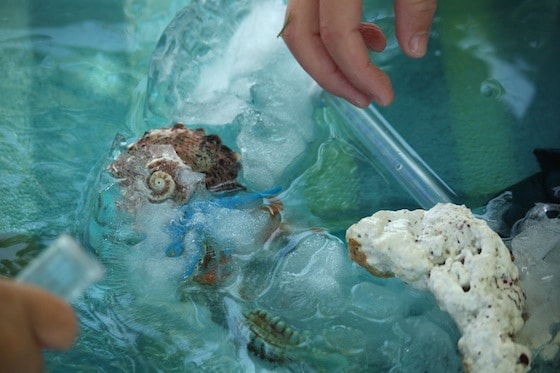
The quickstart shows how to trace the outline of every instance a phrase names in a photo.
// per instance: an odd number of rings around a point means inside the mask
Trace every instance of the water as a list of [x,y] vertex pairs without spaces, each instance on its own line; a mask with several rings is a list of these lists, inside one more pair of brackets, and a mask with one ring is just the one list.
[[[396,371],[459,371],[456,327],[428,294],[413,290],[397,280],[374,279],[349,262],[341,238],[347,226],[381,208],[415,208],[418,204],[386,176],[382,165],[372,165],[342,130],[336,112],[320,105],[315,85],[299,68],[276,36],[283,22],[282,2],[167,1],[89,2],[0,4],[0,66],[4,74],[0,104],[0,139],[4,155],[0,161],[4,194],[1,198],[2,274],[13,275],[62,230],[75,234],[101,258],[107,269],[107,279],[74,304],[81,321],[81,336],[70,352],[46,355],[47,371],[143,371],[228,371],[320,369],[333,364],[353,370]],[[378,59],[394,79],[398,100],[382,112],[429,164],[473,205],[536,170],[525,144],[503,140],[520,137],[544,147],[558,144],[557,126],[550,125],[559,112],[553,104],[555,75],[542,53],[515,60],[510,54],[516,41],[484,43],[496,47],[494,59],[506,59],[519,75],[508,84],[504,77],[477,71],[473,87],[465,83],[470,77],[457,61],[482,59],[480,48],[460,42],[468,31],[492,23],[487,18],[457,19],[451,11],[436,18],[429,58],[415,62],[402,58],[390,37],[389,51]],[[120,215],[113,205],[119,194],[108,174],[103,172],[115,134],[121,133],[131,142],[147,129],[167,125],[179,120],[221,135],[224,142],[242,155],[243,172],[238,179],[253,192],[281,185],[283,231],[260,243],[239,240],[231,260],[233,273],[218,287],[181,281],[187,257],[166,258],[158,246],[167,239],[164,228],[175,210],[164,203],[135,216]],[[280,317],[302,336],[304,349],[285,352],[294,363],[275,365],[263,361],[247,351],[246,314],[261,309]],[[541,14],[539,9],[526,9],[529,3],[520,1],[508,16],[532,31],[517,41],[531,50],[557,52],[550,43],[557,30],[558,2],[546,1],[548,23],[534,31],[532,14]],[[391,33],[392,15],[386,5],[373,4],[368,13]],[[528,81],[538,90],[524,90],[516,102],[511,85]],[[525,67],[521,62],[544,69],[541,75]],[[440,84],[442,64],[446,63],[446,82]],[[418,96],[417,90],[428,85],[431,91]],[[246,215],[235,215],[227,219],[242,222]],[[441,133],[457,133],[452,143]],[[514,116],[513,130],[505,122]],[[475,122],[477,130],[464,129]]]
[[[462,197],[462,201],[471,207],[479,206],[485,203],[503,187],[513,184],[539,170],[531,151],[536,148],[557,148],[560,143],[560,128],[557,124],[560,111],[558,107],[560,78],[555,69],[560,53],[560,47],[556,41],[560,32],[560,6],[557,0],[539,2],[494,0],[489,2],[479,1],[463,4],[458,1],[438,2],[438,12],[432,30],[426,58],[419,60],[410,60],[398,53],[395,37],[388,41],[388,57],[376,57],[391,77],[396,94],[395,105],[380,109],[381,113],[432,168],[444,180]],[[375,7],[368,19],[393,19]]]

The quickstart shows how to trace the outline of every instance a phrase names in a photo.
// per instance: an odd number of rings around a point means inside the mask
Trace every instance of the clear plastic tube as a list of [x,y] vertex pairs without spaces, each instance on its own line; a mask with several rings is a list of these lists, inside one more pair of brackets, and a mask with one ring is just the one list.
[[420,157],[414,150],[397,132],[383,116],[371,105],[366,109],[360,109],[339,98],[327,93],[323,93],[323,102],[330,107],[346,122],[344,126],[363,146],[368,157],[377,164],[385,168],[394,178],[414,199],[423,208],[428,209],[441,202],[452,202],[457,203],[457,195]]
[[87,287],[102,279],[104,275],[104,269],[99,261],[94,257],[88,253],[69,235],[63,234],[56,239],[51,245],[18,274],[15,281],[34,285],[40,287],[70,302],[79,297]]

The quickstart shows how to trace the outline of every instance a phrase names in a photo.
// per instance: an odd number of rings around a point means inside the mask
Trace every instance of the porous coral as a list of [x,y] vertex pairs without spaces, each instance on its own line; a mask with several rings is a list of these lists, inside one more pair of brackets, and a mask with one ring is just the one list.
[[381,211],[363,219],[349,228],[346,234],[351,258],[376,276],[396,276],[415,287],[431,291],[442,309],[446,310],[453,317],[462,333],[458,343],[467,372],[524,372],[529,370],[531,354],[528,348],[513,341],[512,337],[523,327],[522,310],[526,298],[518,282],[518,270],[509,251],[498,235],[489,228],[485,221],[475,218],[467,207],[451,204],[439,204],[427,211],[419,210]]

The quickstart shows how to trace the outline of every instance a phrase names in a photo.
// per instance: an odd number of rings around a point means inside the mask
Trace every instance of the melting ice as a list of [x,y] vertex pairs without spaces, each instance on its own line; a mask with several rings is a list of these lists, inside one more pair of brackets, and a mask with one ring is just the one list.
[[560,286],[560,205],[539,203],[527,213],[526,217],[515,224],[513,230],[510,245],[521,274],[521,284],[527,296],[527,322],[517,338],[538,353],[541,363],[545,366],[555,360],[557,365],[560,358],[560,299],[558,290]]
[[[87,294],[77,306],[82,322],[82,337],[68,354],[53,357],[50,363],[58,367],[94,364],[102,371],[282,371],[347,370],[452,372],[462,370],[457,348],[458,331],[449,316],[440,310],[431,296],[403,285],[400,281],[375,279],[350,262],[343,241],[311,223],[321,220],[304,217],[307,207],[297,189],[308,180],[305,175],[329,140],[330,129],[318,126],[315,119],[314,85],[289,54],[282,41],[275,36],[283,25],[284,5],[280,0],[226,2],[214,0],[194,1],[176,16],[160,39],[150,65],[144,112],[145,123],[152,129],[183,122],[191,129],[203,127],[207,135],[218,134],[225,145],[239,154],[242,168],[235,182],[244,188],[232,187],[232,183],[219,183],[220,189],[202,182],[208,174],[188,163],[170,171],[180,157],[168,148],[149,148],[147,153],[136,158],[126,173],[110,169],[137,138],[117,138],[86,206],[91,219],[84,238],[107,266],[107,280]],[[153,196],[168,189],[169,176],[175,177],[173,192],[167,199]]]
[[[100,302],[105,304],[102,310],[82,310],[88,316],[102,319],[97,322],[105,324],[109,318],[121,321],[114,343],[130,344],[144,352],[138,341],[148,339],[147,344],[173,349],[173,358],[166,358],[166,363],[193,369],[275,370],[372,369],[390,370],[391,366],[413,371],[429,368],[435,371],[459,371],[461,366],[456,347],[457,331],[448,316],[438,309],[431,297],[407,287],[397,280],[375,280],[350,262],[345,246],[339,239],[320,229],[296,225],[282,218],[282,194],[278,188],[262,191],[245,190],[231,180],[217,189],[209,188],[197,171],[198,165],[183,154],[182,161],[170,145],[162,144],[162,135],[186,130],[181,126],[170,129],[148,131],[136,145],[150,139],[159,145],[129,146],[118,138],[97,186],[89,239],[93,247],[110,269],[111,292],[94,292],[84,307]],[[153,176],[169,182],[166,193],[155,200],[153,193],[162,193],[165,185],[151,183]],[[149,353],[144,358],[157,360],[163,357]],[[206,136],[197,141],[207,142]],[[178,193],[189,188],[189,193]]]
[[526,296],[524,312],[525,325],[517,335],[517,342],[526,345],[532,350],[533,358],[531,365],[531,371],[545,372],[556,371],[560,361],[560,299],[558,291],[560,284],[560,205],[551,203],[538,203],[526,213],[525,217],[511,225],[507,223],[505,217],[512,215],[512,211],[517,211],[518,207],[512,197],[511,192],[507,191],[488,202],[482,216],[492,228],[504,237],[504,241],[511,251],[520,274],[520,284]]

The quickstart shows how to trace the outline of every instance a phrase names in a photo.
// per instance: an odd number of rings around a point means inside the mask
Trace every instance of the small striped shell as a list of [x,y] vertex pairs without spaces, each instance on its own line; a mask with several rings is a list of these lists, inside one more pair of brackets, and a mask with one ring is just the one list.
[[248,350],[263,360],[273,363],[284,363],[290,360],[291,355],[295,349],[302,346],[304,340],[300,333],[293,329],[277,316],[273,316],[269,313],[261,309],[256,309],[245,314],[245,320],[246,326],[249,330],[248,342],[247,346]]
[[178,186],[179,182],[175,180],[179,174],[181,166],[180,162],[167,157],[161,157],[153,160],[146,164],[146,167],[150,172],[147,178],[146,183],[150,191],[149,200],[152,202],[160,202],[173,198],[181,200],[190,197],[183,194],[179,195]]
[[149,198],[152,202],[161,202],[174,196],[176,187],[176,184],[173,176],[163,171],[158,170],[153,172],[148,176],[147,183],[148,186],[151,191]]

